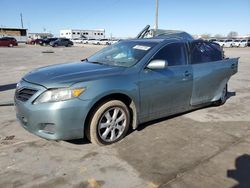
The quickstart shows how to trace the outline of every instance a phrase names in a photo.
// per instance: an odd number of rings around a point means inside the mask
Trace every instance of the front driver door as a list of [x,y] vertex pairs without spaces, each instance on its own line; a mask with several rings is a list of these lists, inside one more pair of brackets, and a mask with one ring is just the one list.
[[190,65],[187,65],[186,57],[186,49],[184,43],[173,43],[165,46],[151,59],[162,59],[168,61],[168,66],[163,69],[153,70],[146,68],[141,71],[140,76],[140,85],[139,83],[140,91],[140,108],[141,120],[145,121],[162,117],[184,111],[189,108],[192,89],[192,70]]

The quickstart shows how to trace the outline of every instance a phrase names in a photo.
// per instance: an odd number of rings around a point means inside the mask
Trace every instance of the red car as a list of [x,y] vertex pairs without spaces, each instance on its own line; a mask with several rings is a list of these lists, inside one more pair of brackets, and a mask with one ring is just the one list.
[[18,43],[16,39],[12,37],[3,37],[1,38],[0,39],[0,46],[8,46],[9,47],[18,46]]
[[36,45],[37,44],[41,44],[43,41],[43,39],[31,39],[33,40],[29,40],[25,43],[27,44]]

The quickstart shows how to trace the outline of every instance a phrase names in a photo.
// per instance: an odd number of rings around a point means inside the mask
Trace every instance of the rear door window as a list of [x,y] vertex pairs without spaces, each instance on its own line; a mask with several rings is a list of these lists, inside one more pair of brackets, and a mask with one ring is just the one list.
[[222,60],[223,56],[222,51],[218,44],[210,42],[200,41],[195,41],[191,43],[190,48],[190,58],[191,64],[205,63],[209,62]]

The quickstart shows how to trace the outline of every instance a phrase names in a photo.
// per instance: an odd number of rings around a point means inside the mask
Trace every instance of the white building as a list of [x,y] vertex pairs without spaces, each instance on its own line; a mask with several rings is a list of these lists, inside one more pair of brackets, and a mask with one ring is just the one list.
[[105,29],[94,29],[90,30],[76,29],[63,29],[65,30],[60,30],[60,37],[65,38],[72,39],[77,38],[81,38],[81,37],[89,39],[100,39],[105,38]]

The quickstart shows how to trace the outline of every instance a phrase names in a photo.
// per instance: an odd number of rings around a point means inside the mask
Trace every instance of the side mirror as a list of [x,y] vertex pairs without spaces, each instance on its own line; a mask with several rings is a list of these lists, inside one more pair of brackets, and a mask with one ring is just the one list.
[[153,60],[147,65],[148,70],[149,69],[163,69],[167,67],[168,65],[167,61],[166,60],[162,60],[157,59]]

